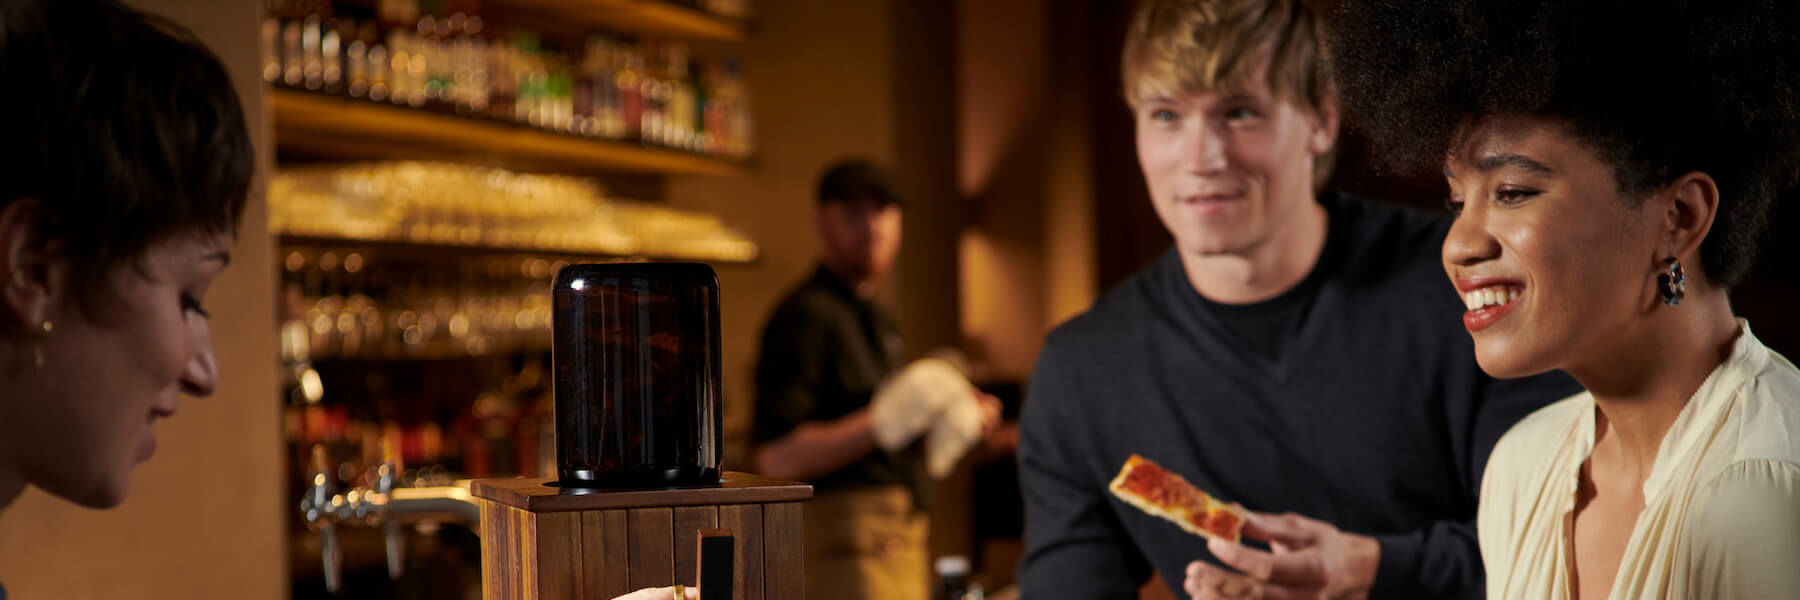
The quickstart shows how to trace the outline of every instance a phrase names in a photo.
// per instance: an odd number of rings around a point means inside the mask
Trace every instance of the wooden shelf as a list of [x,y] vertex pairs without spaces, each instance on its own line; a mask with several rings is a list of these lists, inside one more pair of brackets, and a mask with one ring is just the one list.
[[275,125],[277,147],[283,151],[339,159],[445,159],[487,163],[526,169],[638,172],[689,175],[741,175],[747,171],[743,161],[543,131],[525,126],[444,115],[361,100],[276,88],[268,95]]
[[711,256],[658,253],[636,254],[612,254],[597,252],[585,252],[562,249],[484,244],[464,244],[424,241],[367,239],[276,232],[278,246],[285,249],[308,248],[326,249],[339,248],[364,248],[380,254],[383,260],[427,262],[441,262],[447,259],[466,260],[505,254],[536,257],[551,260],[565,260],[572,263],[587,262],[630,262],[642,260],[661,261],[689,261],[716,264],[741,264],[754,262],[754,258],[747,260],[737,260]]
[[746,38],[746,25],[742,21],[655,0],[502,0],[502,4],[536,11],[581,24],[595,26],[617,31],[698,40],[741,42]]

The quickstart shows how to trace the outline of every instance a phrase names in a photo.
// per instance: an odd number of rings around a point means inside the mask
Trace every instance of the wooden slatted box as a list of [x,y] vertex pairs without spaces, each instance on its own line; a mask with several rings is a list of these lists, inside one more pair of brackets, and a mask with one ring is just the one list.
[[554,487],[551,479],[491,479],[472,482],[471,491],[480,504],[483,590],[485,600],[606,600],[645,587],[695,583],[697,572],[697,532],[710,529],[729,529],[734,537],[733,600],[804,600],[803,548],[801,503],[813,496],[810,485],[727,471],[718,487],[646,490],[571,490]]

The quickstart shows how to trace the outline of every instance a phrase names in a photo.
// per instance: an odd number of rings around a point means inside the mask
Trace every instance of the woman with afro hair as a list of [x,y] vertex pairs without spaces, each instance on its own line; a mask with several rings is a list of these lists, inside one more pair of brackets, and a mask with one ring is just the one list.
[[1542,409],[1510,429],[1493,451],[1482,485],[1477,529],[1491,598],[1787,598],[1800,589],[1800,369],[1762,344],[1732,311],[1727,293],[1750,267],[1772,203],[1791,190],[1800,167],[1800,9],[1785,0],[1554,0],[1507,2],[1444,0],[1351,0],[1340,6],[1336,25],[1343,91],[1352,124],[1379,142],[1397,167],[1443,169],[1456,219],[1442,249],[1443,268],[1469,308],[1463,317],[1482,369],[1497,377],[1518,377],[1561,369],[1589,390]]

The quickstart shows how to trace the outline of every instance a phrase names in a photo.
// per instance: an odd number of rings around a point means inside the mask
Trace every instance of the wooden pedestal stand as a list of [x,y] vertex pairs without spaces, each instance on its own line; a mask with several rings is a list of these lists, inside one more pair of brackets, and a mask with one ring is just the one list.
[[641,490],[579,490],[554,487],[551,479],[491,479],[472,482],[471,491],[480,504],[483,594],[484,600],[607,600],[642,587],[694,584],[698,573],[700,532],[727,529],[733,538],[732,600],[802,600],[805,596],[802,557],[802,502],[812,497],[811,486],[728,471],[718,487]]

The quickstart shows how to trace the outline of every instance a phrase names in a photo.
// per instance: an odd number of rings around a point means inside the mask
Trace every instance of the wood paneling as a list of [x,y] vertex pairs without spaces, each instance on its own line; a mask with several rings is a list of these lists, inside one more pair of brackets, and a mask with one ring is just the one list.
[[719,527],[732,530],[737,564],[734,577],[734,600],[764,600],[763,559],[764,552],[763,535],[763,513],[761,505],[729,505],[720,507]]
[[482,567],[483,600],[506,600],[520,597],[522,590],[519,580],[526,565],[522,562],[519,552],[522,533],[511,515],[516,510],[499,504],[484,501],[480,503],[481,517],[480,531],[483,544],[481,559]]
[[673,541],[674,535],[673,508],[639,508],[628,510],[629,534],[631,549],[629,564],[631,569],[629,575],[630,587],[634,589],[653,586],[668,586],[674,584],[674,572]]
[[536,513],[529,516],[533,523],[530,529],[534,542],[528,551],[536,554],[524,562],[538,566],[528,580],[532,583],[527,593],[546,600],[575,600],[585,588],[582,552],[582,514],[570,512]]
[[685,585],[696,585],[698,577],[698,564],[697,531],[719,528],[719,512],[717,506],[674,507],[674,550],[675,582]]
[[580,513],[582,521],[582,563],[584,587],[587,591],[587,598],[606,600],[630,592],[628,573],[630,556],[627,530],[628,521],[626,512],[621,510],[606,511],[589,511]]
[[765,598],[772,600],[800,600],[805,596],[802,508],[801,503],[779,503],[764,505],[764,556]]

